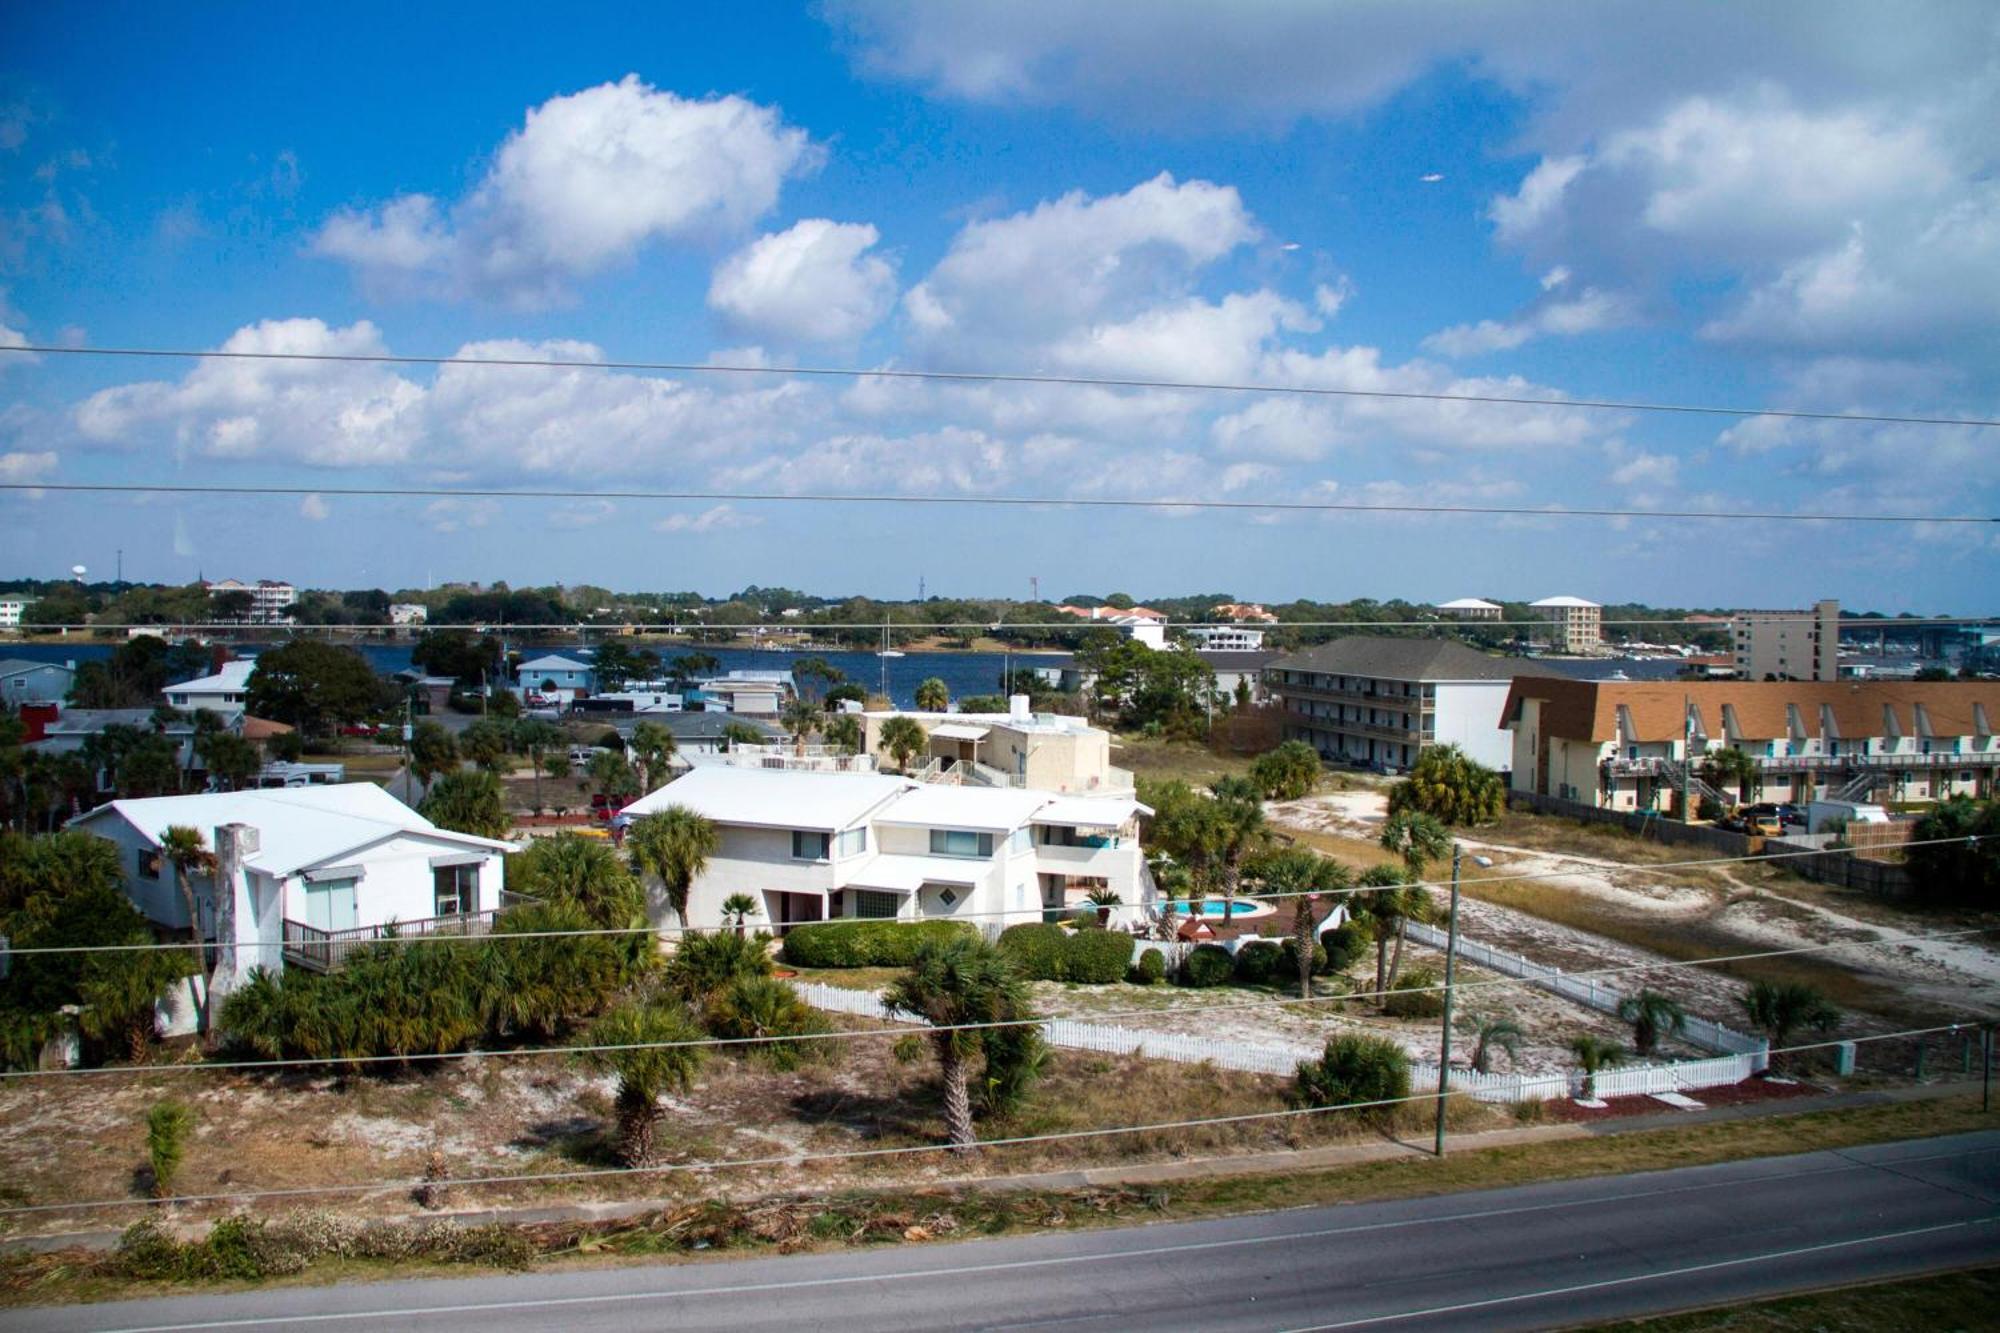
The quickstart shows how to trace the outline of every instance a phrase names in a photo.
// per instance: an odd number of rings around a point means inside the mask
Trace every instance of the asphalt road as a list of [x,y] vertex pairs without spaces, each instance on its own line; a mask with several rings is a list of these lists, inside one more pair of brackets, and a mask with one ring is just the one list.
[[1259,1330],[1381,1328],[1509,1329],[1567,1325],[2000,1260],[2000,1131],[1647,1174],[1212,1221],[857,1252],[486,1278],[289,1289],[0,1314],[0,1326],[30,1330],[207,1329],[285,1325],[453,1330],[772,1329],[1122,1329],[1140,1327]]

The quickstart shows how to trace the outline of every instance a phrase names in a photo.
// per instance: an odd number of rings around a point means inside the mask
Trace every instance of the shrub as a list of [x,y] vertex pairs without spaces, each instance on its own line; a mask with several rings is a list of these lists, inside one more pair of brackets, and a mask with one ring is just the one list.
[[622,754],[626,751],[626,743],[620,732],[615,728],[607,728],[599,737],[595,743],[595,748],[610,750]]
[[[1320,1059],[1301,1062],[1296,1074],[1295,1097],[1303,1106],[1332,1107],[1391,1102],[1410,1096],[1410,1062],[1407,1054],[1397,1043],[1381,1037],[1346,1034],[1329,1038]],[[1398,1107],[1392,1104],[1365,1106],[1353,1113],[1376,1124],[1390,1123]]]
[[1319,779],[1321,764],[1317,752],[1305,741],[1292,740],[1257,758],[1251,765],[1249,775],[1267,799],[1282,800],[1295,800],[1310,794]]
[[1137,985],[1158,985],[1165,979],[1166,963],[1164,952],[1157,949],[1147,949],[1129,969],[1128,980]]
[[[713,1037],[728,1039],[801,1037],[829,1030],[827,1022],[784,981],[765,975],[736,975],[709,999],[704,1022]],[[831,1056],[837,1043],[826,1041],[802,1041],[765,1040],[738,1049],[749,1058],[764,1060],[779,1070],[791,1070],[807,1059]]]
[[740,936],[731,931],[685,934],[664,969],[661,983],[682,999],[697,1004],[741,978],[767,977],[772,970],[769,934],[760,932],[753,936]]
[[147,1116],[147,1151],[153,1178],[153,1195],[157,1198],[171,1198],[175,1178],[184,1156],[185,1142],[193,1123],[193,1113],[185,1103],[169,1100],[153,1105]]
[[1206,988],[1223,985],[1229,981],[1235,963],[1227,950],[1216,944],[1201,944],[1191,951],[1182,964],[1180,983],[1189,987]]
[[968,923],[941,921],[914,923],[868,920],[849,920],[794,926],[785,937],[783,956],[786,963],[802,967],[909,966],[922,943],[977,935],[977,929]]
[[1055,923],[1025,923],[1005,928],[999,937],[998,946],[1011,960],[1019,973],[1027,980],[1063,980],[1064,959],[1070,933]]
[[1232,979],[1240,985],[1265,985],[1271,982],[1283,959],[1283,951],[1277,942],[1260,940],[1242,945],[1235,954]]
[[1342,972],[1365,955],[1373,939],[1373,932],[1364,923],[1351,921],[1321,933],[1319,942],[1327,955],[1326,972]]
[[1078,931],[1065,942],[1063,962],[1064,980],[1081,984],[1097,985],[1113,983],[1122,980],[1131,961],[1133,946],[1131,937],[1121,932],[1098,930]]
[[[1298,976],[1298,948],[1295,940],[1288,938],[1281,945],[1281,960],[1278,971],[1274,975],[1281,978],[1294,979]],[[1313,945],[1311,969],[1314,976],[1325,974],[1328,970],[1329,955],[1323,944]]]
[[1426,967],[1410,967],[1402,972],[1394,988],[1384,999],[1384,1009],[1390,1016],[1408,1018],[1435,1017],[1443,1014],[1442,992],[1431,988],[1440,985],[1440,978],[1436,970]]

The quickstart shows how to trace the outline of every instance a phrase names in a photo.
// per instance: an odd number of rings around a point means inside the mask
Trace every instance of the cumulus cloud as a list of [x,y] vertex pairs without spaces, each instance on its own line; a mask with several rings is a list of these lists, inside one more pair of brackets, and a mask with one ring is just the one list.
[[670,534],[687,533],[702,533],[754,526],[762,521],[755,516],[743,513],[728,504],[719,504],[698,512],[678,512],[652,523],[653,531]]
[[466,499],[446,498],[433,501],[423,509],[424,518],[431,528],[440,533],[449,534],[484,528],[498,515],[498,503],[488,499]]
[[331,509],[324,497],[316,493],[304,496],[299,507],[299,516],[309,521],[320,522],[330,517]]
[[1476,323],[1451,326],[1423,339],[1425,349],[1447,356],[1463,357],[1516,348],[1542,335],[1569,336],[1615,327],[1629,321],[1630,313],[1626,300],[1616,295],[1588,286],[1574,296],[1542,300],[1511,321],[1480,320]]
[[732,95],[695,100],[658,90],[633,76],[550,100],[529,111],[525,123],[504,141],[480,183],[454,206],[422,193],[405,194],[369,208],[345,211],[328,220],[312,241],[315,252],[348,263],[372,287],[383,292],[482,297],[533,306],[560,299],[573,281],[630,260],[644,245],[666,241],[714,241],[739,232],[775,206],[785,180],[816,166],[820,155],[804,131],[785,125],[778,110]]
[[0,453],[0,480],[16,484],[44,479],[57,468],[58,455],[52,451],[11,451]]
[[878,323],[893,305],[896,283],[894,268],[885,259],[868,253],[880,239],[872,225],[839,223],[824,219],[806,219],[784,231],[763,236],[724,260],[713,275],[707,301],[732,329],[784,341],[839,343],[854,341]]
[[1195,298],[1154,306],[1126,321],[1090,325],[1054,343],[1048,351],[1058,368],[1098,376],[1203,381],[1242,381],[1255,372],[1257,355],[1281,332],[1315,332],[1321,325],[1299,305],[1269,290],[1228,295],[1217,303]]

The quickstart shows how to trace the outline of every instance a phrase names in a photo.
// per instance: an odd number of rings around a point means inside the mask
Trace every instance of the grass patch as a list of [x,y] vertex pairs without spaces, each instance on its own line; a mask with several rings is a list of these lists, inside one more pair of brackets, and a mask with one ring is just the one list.
[[816,968],[792,968],[788,965],[780,965],[791,971],[797,971],[797,980],[852,989],[878,992],[904,973],[909,969],[888,967]]
[[1150,780],[1183,780],[1194,786],[1204,786],[1223,776],[1247,774],[1252,757],[1218,752],[1200,743],[1149,738],[1133,734],[1125,734],[1114,737],[1111,759],[1115,765],[1129,769],[1138,777]]
[[1996,1305],[2000,1305],[2000,1267],[1990,1267],[1831,1290],[1725,1308],[1598,1326],[1602,1333],[1858,1333],[1873,1333],[1881,1329],[1967,1330],[1991,1327]]
[[1383,864],[1402,866],[1401,858],[1387,851],[1372,840],[1303,829],[1288,825],[1279,825],[1279,830],[1283,836],[1335,858],[1345,864],[1360,870]]
[[1497,822],[1470,831],[1480,840],[1545,852],[1590,856],[1638,865],[1722,858],[1721,854],[1690,845],[1674,845],[1644,837],[1618,826],[1510,810]]
[[[1419,1153],[1328,1169],[1079,1189],[981,1190],[912,1186],[737,1201],[699,1200],[616,1221],[509,1227],[368,1225],[324,1213],[292,1214],[267,1223],[241,1222],[208,1241],[180,1246],[155,1231],[138,1231],[121,1252],[107,1256],[77,1251],[0,1256],[0,1306],[63,1303],[251,1286],[270,1279],[324,1283],[358,1278],[566,1267],[629,1257],[650,1261],[702,1252],[787,1253],[1098,1227],[1164,1219],[1187,1220],[1284,1208],[1377,1200],[1702,1164],[1968,1131],[1992,1125],[1970,1096],[1455,1152],[1440,1161]],[[1666,1325],[1685,1328],[1953,1327],[1952,1305],[1939,1318],[1884,1287],[1885,1314],[1850,1324],[1771,1323]],[[1078,1072],[1101,1083],[1132,1082],[1112,1061],[1104,1070]]]

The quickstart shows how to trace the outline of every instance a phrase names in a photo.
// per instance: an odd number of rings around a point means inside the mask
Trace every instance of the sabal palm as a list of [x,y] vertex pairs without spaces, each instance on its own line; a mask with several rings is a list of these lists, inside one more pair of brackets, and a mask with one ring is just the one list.
[[1270,894],[1280,906],[1289,903],[1293,911],[1293,940],[1298,969],[1301,999],[1311,997],[1311,973],[1317,922],[1317,908],[1321,896],[1352,887],[1353,876],[1347,867],[1306,847],[1294,846],[1261,857],[1251,865],[1250,872],[1259,880],[1262,893]]
[[949,708],[950,698],[948,686],[941,678],[931,677],[920,682],[915,692],[915,702],[918,710],[926,712],[944,712]]
[[1482,1074],[1491,1073],[1492,1053],[1497,1050],[1505,1051],[1511,1061],[1518,1061],[1520,1045],[1525,1038],[1525,1032],[1515,1020],[1503,1017],[1486,1017],[1476,1021],[1476,1041],[1471,1061],[1473,1070]]
[[1726,746],[1709,752],[1703,762],[1704,778],[1720,792],[1731,782],[1736,784],[1739,800],[1748,798],[1759,776],[1759,769],[1753,758],[1742,750]]
[[862,727],[859,719],[851,713],[841,713],[829,717],[822,729],[822,738],[826,744],[849,754],[858,753],[862,746]]
[[193,939],[200,941],[202,937],[201,925],[192,877],[198,874],[214,874],[217,859],[208,848],[200,831],[190,826],[172,824],[162,833],[160,841],[162,858],[172,867],[177,888],[182,898]]
[[779,722],[793,738],[798,754],[803,755],[807,739],[823,725],[824,713],[818,705],[802,697],[794,697],[785,705]]
[[643,817],[633,823],[627,831],[626,844],[635,872],[642,877],[649,873],[660,879],[667,901],[680,925],[686,926],[690,889],[720,845],[719,835],[714,823],[687,807],[672,804],[665,809]]
[[755,899],[750,894],[738,892],[727,896],[721,905],[721,911],[725,920],[733,924],[736,934],[740,937],[745,934],[747,918],[756,915],[759,909]]
[[1781,1051],[1790,1044],[1790,1037],[1802,1027],[1822,1032],[1831,1030],[1841,1019],[1841,1011],[1816,988],[1806,983],[1756,981],[1741,1001],[1750,1021],[1766,1032],[1774,1049]]
[[564,831],[552,837],[534,840],[527,850],[509,859],[509,883],[520,893],[554,903],[574,905],[595,927],[617,929],[644,923],[644,892],[626,865],[604,841]]
[[928,737],[922,726],[909,716],[895,715],[883,722],[879,738],[880,748],[890,754],[899,770],[906,771],[913,756],[923,751],[928,743]]
[[1687,1015],[1681,1004],[1671,996],[1651,989],[1643,989],[1636,994],[1627,996],[1620,1001],[1616,1013],[1619,1020],[1633,1025],[1635,1050],[1642,1056],[1651,1055],[1655,1050],[1662,1035],[1669,1032],[1678,1034],[1685,1029]]
[[581,1057],[588,1065],[617,1076],[618,1155],[622,1165],[640,1167],[652,1161],[657,1127],[662,1114],[658,1099],[667,1092],[687,1089],[701,1064],[701,1046],[669,1043],[697,1043],[704,1038],[701,1030],[681,1007],[654,1002],[628,1004],[608,1013],[589,1028],[588,1041],[591,1046],[622,1048],[586,1051]]
[[967,1074],[968,1060],[983,1047],[984,1032],[963,1030],[961,1025],[997,1023],[1030,1018],[1028,990],[1011,963],[997,948],[977,938],[956,937],[944,940],[928,940],[920,946],[911,967],[885,990],[882,998],[887,1009],[912,1016],[932,1025],[931,1041],[939,1062],[948,1139],[957,1151],[967,1151],[976,1144]]
[[1228,922],[1233,916],[1234,901],[1240,885],[1242,867],[1246,860],[1267,845],[1270,839],[1268,824],[1259,802],[1229,798],[1216,799],[1214,852],[1218,871],[1218,883],[1225,901],[1224,921]]
[[1445,824],[1434,816],[1417,811],[1406,810],[1390,816],[1385,822],[1379,838],[1379,845],[1402,860],[1411,880],[1421,880],[1428,863],[1445,857],[1451,850],[1451,836]]
[[677,750],[677,743],[671,731],[659,723],[644,721],[636,725],[630,740],[630,745],[644,774],[644,784],[648,792],[664,785],[671,761]]
[[1595,1075],[1603,1069],[1619,1063],[1624,1059],[1624,1049],[1616,1043],[1590,1034],[1583,1034],[1573,1038],[1570,1048],[1583,1072],[1582,1095],[1586,1098],[1595,1098]]

